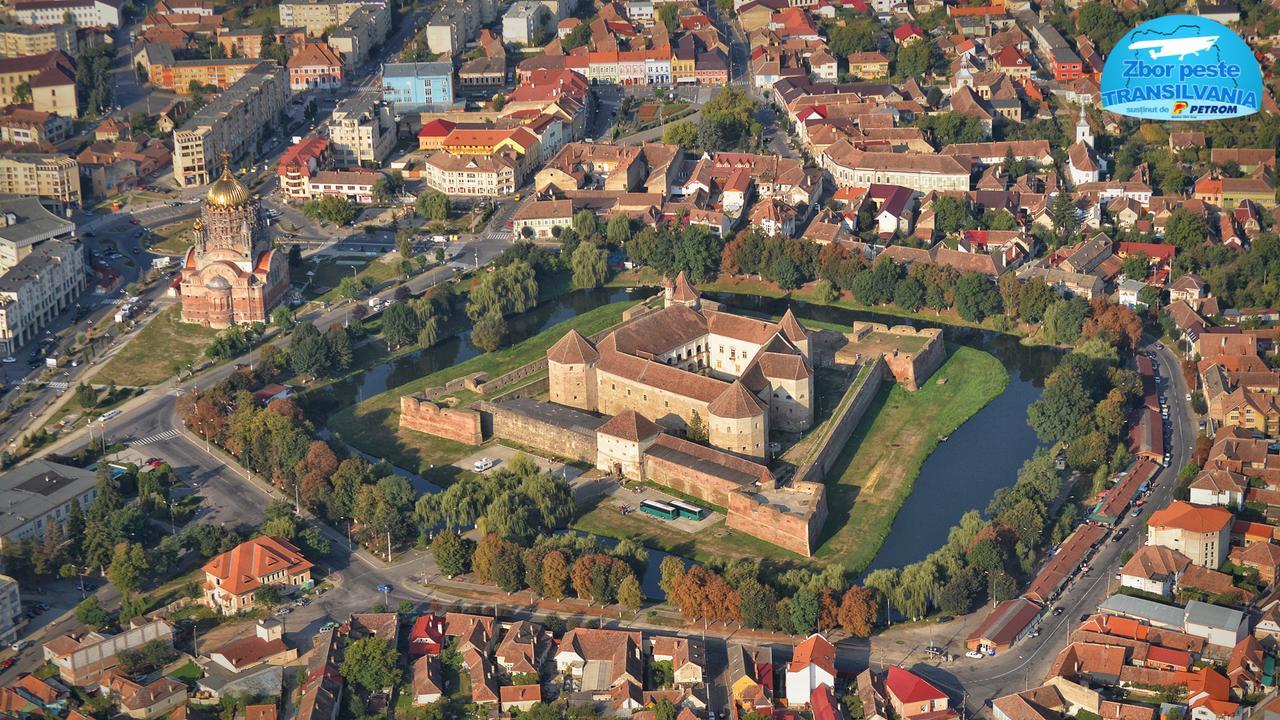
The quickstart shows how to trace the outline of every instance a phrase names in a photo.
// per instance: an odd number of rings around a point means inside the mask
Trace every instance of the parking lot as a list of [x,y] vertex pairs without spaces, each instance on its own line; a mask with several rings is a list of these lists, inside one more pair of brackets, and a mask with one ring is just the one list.
[[573,466],[554,461],[503,445],[492,444],[466,456],[454,463],[455,467],[474,472],[481,466],[476,464],[482,460],[489,459],[495,461],[493,465],[482,472],[488,472],[501,467],[512,460],[518,455],[522,454],[535,462],[541,471],[562,478],[571,483],[582,474],[582,470]]
[[723,516],[707,508],[705,503],[690,502],[706,510],[701,519],[682,518],[670,520],[649,516],[640,511],[640,503],[645,500],[666,503],[679,498],[650,487],[636,483],[626,485],[614,485],[610,493],[601,502],[629,516],[657,523],[687,533],[695,533],[709,528],[716,524]]

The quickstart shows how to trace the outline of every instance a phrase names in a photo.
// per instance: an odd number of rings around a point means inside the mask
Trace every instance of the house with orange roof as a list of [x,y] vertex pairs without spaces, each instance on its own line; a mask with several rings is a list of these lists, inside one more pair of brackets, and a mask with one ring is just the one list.
[[290,81],[290,89],[295,93],[311,90],[332,90],[340,88],[343,84],[343,59],[341,53],[322,42],[304,43],[287,61]]
[[810,704],[815,690],[822,685],[834,688],[836,672],[835,665],[835,646],[821,634],[812,634],[796,648],[786,670],[786,696],[789,707],[800,708]]
[[1147,544],[1165,547],[1183,553],[1192,563],[1212,569],[1218,569],[1227,558],[1233,514],[1221,506],[1202,506],[1183,501],[1177,501],[1152,513],[1149,519]]
[[947,695],[922,677],[902,667],[889,666],[884,682],[885,693],[898,718],[905,720],[925,719],[932,720],[942,720],[958,717],[958,713],[949,707],[949,699]]
[[253,593],[261,587],[272,586],[310,588],[312,584],[311,569],[314,565],[304,557],[299,549],[287,540],[273,536],[259,536],[213,558],[202,568],[205,574],[204,593],[205,602],[223,614],[234,614],[252,607],[254,603]]

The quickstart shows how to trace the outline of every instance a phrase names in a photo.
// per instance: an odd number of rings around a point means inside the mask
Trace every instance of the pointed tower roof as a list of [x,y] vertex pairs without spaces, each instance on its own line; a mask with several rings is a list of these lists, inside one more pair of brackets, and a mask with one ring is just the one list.
[[786,338],[794,343],[807,339],[808,335],[808,331],[800,323],[794,315],[791,308],[789,306],[779,322],[779,327]]
[[743,419],[762,415],[768,410],[763,402],[746,388],[741,381],[735,380],[726,390],[708,405],[708,412],[715,417],[734,419]]
[[590,364],[599,359],[600,355],[587,339],[582,336],[577,330],[572,329],[547,351],[547,359],[552,362],[565,365],[574,364]]
[[672,299],[677,302],[688,303],[697,301],[700,297],[699,293],[690,282],[685,272],[681,271],[675,280]]
[[661,433],[663,428],[632,410],[625,410],[612,418],[597,429],[598,433],[637,442],[651,438]]

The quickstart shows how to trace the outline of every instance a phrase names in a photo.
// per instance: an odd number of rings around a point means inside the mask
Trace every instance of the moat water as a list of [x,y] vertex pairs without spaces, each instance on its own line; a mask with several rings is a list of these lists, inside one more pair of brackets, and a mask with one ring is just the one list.
[[[711,294],[710,298],[748,313],[780,315],[789,305],[800,319],[848,325],[857,320],[942,328],[947,342],[979,348],[996,356],[1011,374],[1007,389],[962,426],[925,461],[913,491],[898,514],[889,535],[870,568],[901,566],[921,560],[945,543],[949,530],[966,511],[984,509],[997,489],[1014,484],[1018,468],[1038,447],[1037,437],[1026,421],[1026,408],[1040,396],[1045,379],[1061,355],[1054,349],[1022,346],[1016,337],[975,329],[788,300],[729,294]],[[469,342],[469,332],[462,331],[429,348],[408,353],[333,385],[326,403],[332,409],[348,406],[420,377],[458,364],[480,354]],[[575,316],[605,304],[646,297],[654,290],[604,289],[573,291],[508,320],[510,336],[515,343]],[[660,597],[655,570],[665,553],[650,549],[650,570],[642,581],[647,596]]]
[[1045,379],[1056,365],[1061,354],[1053,348],[1023,346],[1016,337],[983,330],[799,302],[742,295],[716,294],[713,299],[741,310],[779,316],[789,305],[803,323],[805,319],[849,325],[858,320],[900,325],[943,328],[946,342],[974,347],[995,355],[1009,372],[1010,379],[1005,391],[961,426],[926,459],[912,492],[895,518],[890,533],[868,569],[903,566],[922,560],[945,543],[950,530],[968,510],[983,510],[998,489],[1012,485],[1023,462],[1032,455],[1040,443],[1026,419],[1027,407],[1041,396]]

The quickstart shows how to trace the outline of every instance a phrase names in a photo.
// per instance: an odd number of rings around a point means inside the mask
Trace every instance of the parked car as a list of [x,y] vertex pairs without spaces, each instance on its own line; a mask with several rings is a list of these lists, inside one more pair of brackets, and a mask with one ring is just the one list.
[[1113,543],[1118,542],[1127,534],[1128,528],[1121,528],[1116,531],[1111,540]]
[[0,663],[0,670],[6,670],[14,665],[17,660],[13,657],[9,657]]
[[473,470],[478,473],[482,473],[492,468],[499,463],[496,459],[489,457],[483,457],[473,463]]
[[1055,616],[1061,615],[1063,612],[1063,608],[1059,607],[1056,607],[1052,610],[1052,614]]
[[984,654],[980,652],[975,650],[971,650],[966,653],[966,657],[974,659],[980,659],[984,657]]
[[376,586],[376,591],[384,593],[390,593],[393,589],[391,585],[383,583]]

